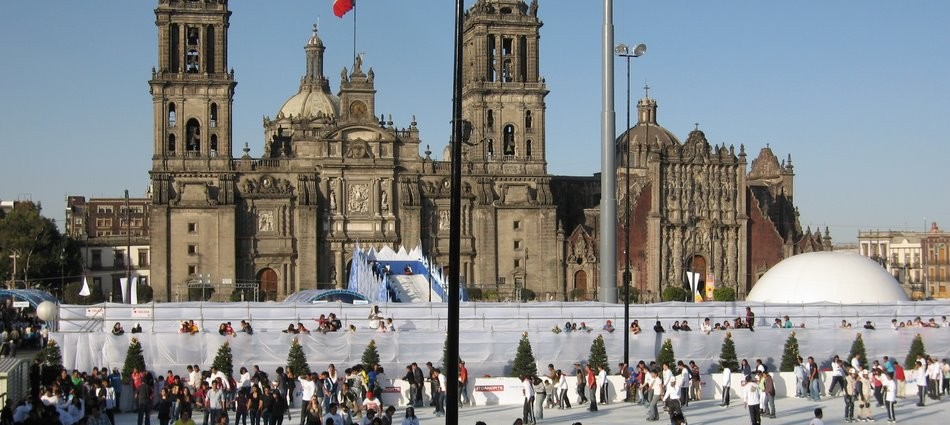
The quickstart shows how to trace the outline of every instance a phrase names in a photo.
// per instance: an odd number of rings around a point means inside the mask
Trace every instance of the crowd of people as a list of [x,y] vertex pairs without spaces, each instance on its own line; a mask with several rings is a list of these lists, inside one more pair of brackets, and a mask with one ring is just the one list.
[[0,319],[2,319],[2,326],[0,326],[0,357],[15,356],[18,348],[38,348],[44,345],[48,339],[48,327],[33,314],[26,314],[27,309],[13,307],[12,300],[5,300],[0,303]]

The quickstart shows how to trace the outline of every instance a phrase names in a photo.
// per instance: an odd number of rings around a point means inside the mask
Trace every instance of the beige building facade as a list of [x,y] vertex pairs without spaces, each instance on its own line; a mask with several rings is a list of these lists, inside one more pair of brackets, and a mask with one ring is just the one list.
[[[325,76],[324,45],[315,28],[304,48],[305,68],[299,91],[288,99],[273,118],[264,117],[264,155],[259,159],[232,151],[232,110],[236,81],[227,66],[230,9],[224,0],[160,0],[156,9],[159,62],[149,82],[154,106],[154,149],[152,165],[151,277],[156,299],[182,299],[189,286],[208,275],[217,292],[212,299],[227,299],[230,284],[258,284],[265,299],[279,299],[298,290],[346,286],[351,252],[358,240],[362,247],[421,243],[427,253],[445,265],[448,256],[449,162],[433,160],[427,145],[423,154],[416,121],[402,128],[376,113],[375,71],[358,57],[340,72],[340,86],[334,95]],[[527,288],[554,297],[559,289],[556,213],[549,189],[543,133],[546,88],[538,73],[538,8],[519,1],[481,0],[469,10],[465,33],[466,52],[475,60],[465,68],[464,115],[476,127],[471,145],[466,145],[463,184],[461,276],[465,283]]]

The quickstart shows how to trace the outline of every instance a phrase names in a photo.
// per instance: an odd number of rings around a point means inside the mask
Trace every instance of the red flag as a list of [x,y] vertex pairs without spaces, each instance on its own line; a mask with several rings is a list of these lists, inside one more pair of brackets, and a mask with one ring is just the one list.
[[354,0],[333,0],[333,12],[337,17],[341,18],[348,12],[354,8]]

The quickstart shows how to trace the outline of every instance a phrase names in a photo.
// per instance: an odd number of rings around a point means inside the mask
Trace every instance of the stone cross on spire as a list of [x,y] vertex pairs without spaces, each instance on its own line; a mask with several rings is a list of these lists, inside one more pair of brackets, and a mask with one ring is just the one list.
[[643,88],[644,88],[645,92],[645,98],[649,99],[649,89],[650,89],[649,85],[647,85],[645,84]]

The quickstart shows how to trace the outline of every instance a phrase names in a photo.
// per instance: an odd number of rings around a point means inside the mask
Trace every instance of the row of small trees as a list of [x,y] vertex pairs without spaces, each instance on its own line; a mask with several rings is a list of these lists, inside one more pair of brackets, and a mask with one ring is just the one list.
[[[534,355],[526,331],[521,337],[511,371],[510,376],[536,376],[538,372]],[[53,339],[36,356],[43,368],[43,383],[52,382],[62,369],[62,356],[60,347]],[[130,341],[122,371],[123,381],[130,381],[133,369],[146,370],[141,342],[133,337]],[[294,338],[291,342],[286,365],[298,375],[311,372],[306,356],[298,339]],[[784,372],[792,372],[800,355],[798,342],[795,332],[791,332],[785,343],[779,371]],[[592,343],[587,363],[594,369],[602,367],[609,373],[610,369],[603,336],[599,335]],[[734,371],[739,369],[735,346],[731,333],[727,332],[722,344],[719,362],[719,367],[727,367]],[[230,345],[226,340],[219,348],[212,366],[229,376],[233,375],[233,357]],[[905,361],[905,367],[909,369],[914,367],[918,356],[926,356],[922,336],[918,333],[913,340]],[[676,361],[671,339],[665,339],[656,360],[658,365],[667,364],[672,370]],[[375,340],[370,340],[362,355],[361,362],[367,369],[379,363],[380,359]],[[849,359],[859,355],[862,367],[867,367],[866,350],[862,336],[858,333],[850,349]]]
[[[527,333],[523,333],[518,347],[511,374],[512,376],[537,375],[536,362],[529,342]],[[795,332],[791,332],[785,343],[779,371],[784,372],[792,372],[800,355],[798,342]],[[722,344],[719,362],[720,369],[727,367],[733,371],[739,370],[739,365],[735,345],[731,333],[727,332]],[[594,340],[591,346],[588,361],[592,368],[596,369],[602,365],[609,373],[609,366],[602,334]],[[913,340],[904,363],[907,369],[913,368],[918,356],[927,356],[921,335],[917,334]],[[671,339],[666,339],[663,343],[656,359],[658,366],[665,364],[673,369],[676,362]],[[859,355],[862,368],[867,368],[867,359],[865,345],[862,337],[859,332],[851,347],[848,359]]]

